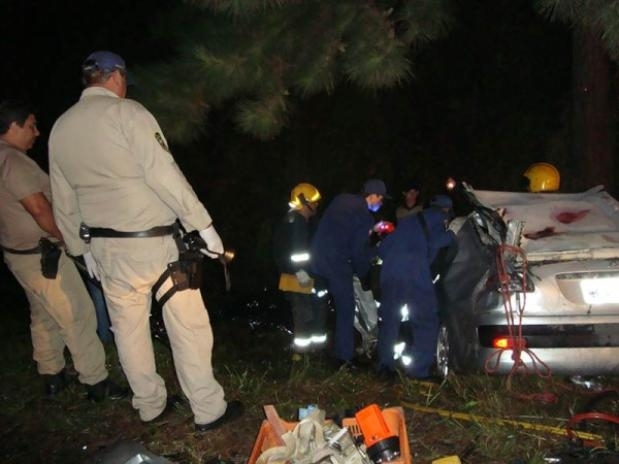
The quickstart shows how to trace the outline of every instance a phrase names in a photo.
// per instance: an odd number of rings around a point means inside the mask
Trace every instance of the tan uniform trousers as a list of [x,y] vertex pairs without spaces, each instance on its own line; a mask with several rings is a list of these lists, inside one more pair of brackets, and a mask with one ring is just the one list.
[[47,279],[41,275],[40,254],[21,255],[4,252],[4,259],[11,271],[25,291],[30,305],[31,325],[30,325],[33,348],[33,358],[36,362],[39,374],[57,374],[65,367],[64,348],[68,346],[80,383],[92,385],[105,379],[108,375],[105,365],[105,354],[104,349],[96,333],[96,316],[94,307],[86,288],[73,262],[63,253],[60,258],[58,273],[55,279]]
[[[149,322],[152,287],[166,268],[167,264],[178,259],[178,251],[172,236],[145,238],[92,238],[91,250],[100,267],[102,282],[120,360],[134,395],[131,402],[143,421],[151,420],[161,413],[166,403],[167,393],[163,379],[157,374]],[[223,389],[214,377],[211,363],[213,339],[209,316],[199,290],[187,290],[176,293],[163,307],[163,318],[171,345],[177,377],[183,391],[189,400],[196,423],[209,423],[218,418],[225,412],[226,406]],[[172,285],[169,278],[159,291],[159,297]]]

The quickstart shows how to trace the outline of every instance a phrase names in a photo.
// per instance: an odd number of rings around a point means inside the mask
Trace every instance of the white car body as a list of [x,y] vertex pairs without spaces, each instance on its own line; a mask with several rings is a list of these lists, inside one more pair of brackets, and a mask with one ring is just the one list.
[[[466,185],[462,192],[472,208],[469,214],[456,220],[459,252],[438,286],[443,325],[437,350],[439,370],[445,375],[450,369],[460,372],[484,371],[496,374],[524,371],[546,374],[593,375],[619,373],[619,203],[600,187],[577,194],[476,191]],[[513,341],[502,349],[492,345],[503,338]]]

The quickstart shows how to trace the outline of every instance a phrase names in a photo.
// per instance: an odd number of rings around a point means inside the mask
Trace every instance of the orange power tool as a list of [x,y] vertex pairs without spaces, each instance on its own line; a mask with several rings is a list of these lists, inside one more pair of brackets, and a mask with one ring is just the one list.
[[361,430],[368,455],[375,464],[383,463],[393,460],[400,455],[399,437],[390,430],[380,409],[376,404],[372,404],[354,414],[357,424]]

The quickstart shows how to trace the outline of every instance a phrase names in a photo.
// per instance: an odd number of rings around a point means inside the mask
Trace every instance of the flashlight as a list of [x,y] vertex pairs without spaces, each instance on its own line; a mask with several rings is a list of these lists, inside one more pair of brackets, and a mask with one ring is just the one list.
[[378,233],[387,234],[388,234],[392,233],[395,229],[393,222],[387,221],[379,221],[374,227],[374,231]]
[[453,177],[449,177],[446,181],[446,185],[445,185],[447,190],[450,191],[454,190],[456,186],[457,182]]
[[231,249],[227,250],[224,250],[224,252],[218,255],[219,260],[223,263],[228,263],[234,260],[235,256],[235,251]]

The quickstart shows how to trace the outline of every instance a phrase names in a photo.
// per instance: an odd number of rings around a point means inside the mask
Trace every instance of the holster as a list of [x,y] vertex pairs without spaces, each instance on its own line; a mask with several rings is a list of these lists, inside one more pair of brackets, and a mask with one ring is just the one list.
[[55,279],[57,274],[59,261],[62,251],[57,245],[46,238],[40,238],[39,245],[41,249],[41,256],[40,260],[41,266],[41,271],[43,276],[48,279]]
[[153,295],[155,295],[169,276],[172,281],[172,286],[156,301],[161,307],[178,291],[182,291],[188,289],[200,289],[202,282],[202,264],[204,256],[199,250],[199,244],[194,242],[193,235],[185,232],[178,223],[174,225],[176,229],[173,235],[179,251],[179,260],[167,264],[167,268],[159,278],[153,287]]
[[202,282],[202,266],[203,254],[188,251],[180,254],[179,260],[168,264],[167,267],[174,285],[177,291],[188,289],[199,289]]

